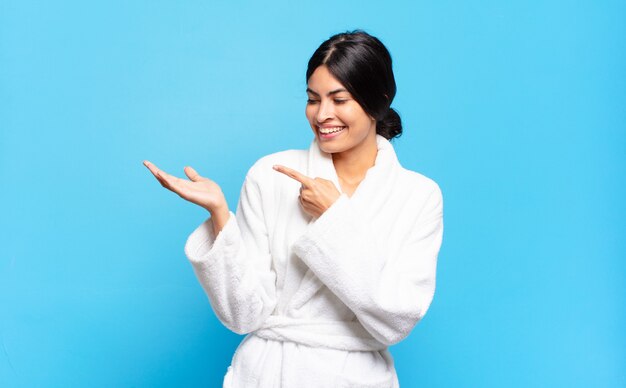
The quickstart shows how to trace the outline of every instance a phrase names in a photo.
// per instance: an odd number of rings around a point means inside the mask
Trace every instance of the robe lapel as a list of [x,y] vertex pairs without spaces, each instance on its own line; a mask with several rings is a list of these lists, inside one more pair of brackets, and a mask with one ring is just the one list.
[[341,185],[339,184],[338,177],[335,170],[331,155],[322,151],[319,147],[316,139],[314,139],[310,146],[308,156],[308,167],[307,176],[314,178],[318,177],[329,180],[336,186],[340,193],[342,193]]
[[[374,218],[384,212],[385,204],[391,200],[390,190],[397,176],[400,166],[391,143],[382,136],[377,135],[378,152],[374,166],[369,169],[364,179],[350,198],[351,204],[356,208],[363,222],[371,223],[375,222]],[[330,154],[322,152],[315,139],[309,149],[309,161],[306,174],[311,178],[319,177],[332,181],[341,193],[341,189],[336,171]],[[297,316],[297,311],[324,285],[309,268],[302,278],[299,287],[288,303],[292,314]]]

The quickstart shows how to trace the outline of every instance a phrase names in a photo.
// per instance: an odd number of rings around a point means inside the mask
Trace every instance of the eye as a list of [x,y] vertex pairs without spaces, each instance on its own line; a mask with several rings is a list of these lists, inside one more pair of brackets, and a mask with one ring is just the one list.
[[335,104],[342,104],[348,101],[347,99],[336,99],[334,100]]
[[311,105],[316,103],[319,101],[312,99],[307,99],[307,104]]

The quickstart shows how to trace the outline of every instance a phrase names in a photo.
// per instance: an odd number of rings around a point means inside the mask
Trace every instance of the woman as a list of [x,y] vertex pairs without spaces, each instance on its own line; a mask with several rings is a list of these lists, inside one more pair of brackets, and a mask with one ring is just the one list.
[[361,31],[335,35],[321,45],[310,59],[306,75],[308,96],[306,115],[315,137],[309,149],[283,151],[261,158],[249,171],[244,182],[236,215],[231,213],[219,186],[190,167],[185,167],[186,180],[170,176],[149,162],[143,162],[163,186],[208,210],[211,216],[188,237],[185,252],[219,319],[230,329],[238,333],[249,333],[238,347],[224,380],[224,387],[398,387],[398,382],[392,358],[386,347],[404,339],[426,312],[434,295],[436,264],[443,231],[441,193],[436,183],[420,174],[401,168],[389,139],[402,133],[400,118],[390,106],[396,91],[390,55],[380,40]]

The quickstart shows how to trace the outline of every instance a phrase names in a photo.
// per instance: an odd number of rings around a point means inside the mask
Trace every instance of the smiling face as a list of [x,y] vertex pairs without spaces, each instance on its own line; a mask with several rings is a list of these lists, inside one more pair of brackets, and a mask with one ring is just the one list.
[[364,111],[361,106],[344,87],[328,70],[327,66],[323,65],[317,68],[309,78],[307,91],[308,99],[306,109],[306,116],[317,139],[320,149],[327,153],[335,154],[369,152],[377,149],[376,136],[376,121]]

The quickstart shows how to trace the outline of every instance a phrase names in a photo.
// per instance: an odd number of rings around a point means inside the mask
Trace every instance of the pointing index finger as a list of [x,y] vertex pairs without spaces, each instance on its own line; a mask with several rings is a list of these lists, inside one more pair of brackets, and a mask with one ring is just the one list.
[[274,165],[273,167],[276,171],[280,172],[301,183],[306,186],[309,186],[312,181],[312,179],[291,168],[280,165]]

